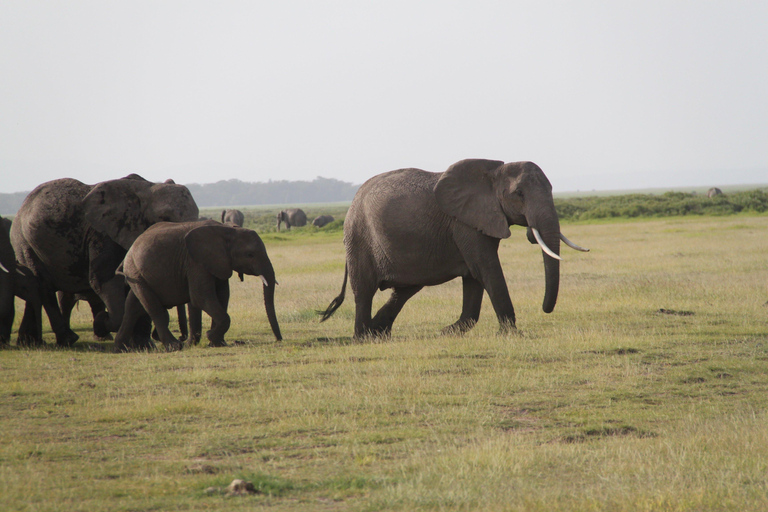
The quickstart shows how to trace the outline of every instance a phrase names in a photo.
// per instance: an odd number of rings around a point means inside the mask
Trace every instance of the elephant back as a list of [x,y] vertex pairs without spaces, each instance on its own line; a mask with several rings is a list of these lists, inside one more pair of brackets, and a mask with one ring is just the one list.
[[81,252],[85,234],[82,200],[91,191],[91,187],[75,179],[65,178],[44,183],[34,189],[25,199],[15,217],[11,227],[11,241],[15,249],[18,261],[31,269],[37,275],[44,273],[44,268],[51,266],[55,268],[65,259],[61,255],[71,255]]

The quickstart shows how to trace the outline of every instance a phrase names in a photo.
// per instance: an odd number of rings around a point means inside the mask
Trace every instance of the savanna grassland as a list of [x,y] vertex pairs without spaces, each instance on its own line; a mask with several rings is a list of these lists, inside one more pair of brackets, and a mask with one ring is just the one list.
[[[655,511],[768,510],[768,215],[736,215],[562,223],[567,236],[592,252],[580,253],[563,248],[560,297],[552,315],[541,312],[544,284],[541,252],[528,243],[521,227],[501,243],[500,255],[517,314],[519,333],[501,336],[487,296],[479,324],[464,337],[440,336],[440,329],[457,319],[461,306],[460,281],[424,290],[410,300],[394,325],[392,339],[352,342],[354,306],[351,295],[331,319],[319,324],[315,310],[324,309],[339,292],[345,267],[341,230],[298,229],[263,236],[278,276],[277,309],[285,341],[275,343],[266,320],[258,278],[232,279],[232,327],[226,339],[243,343],[216,349],[199,346],[176,352],[109,354],[110,342],[93,342],[88,308],[82,304],[73,319],[81,339],[74,349],[57,350],[48,331],[46,349],[0,349],[0,509],[21,511],[312,510]],[[237,477],[252,481],[258,493],[235,497],[219,491]]]

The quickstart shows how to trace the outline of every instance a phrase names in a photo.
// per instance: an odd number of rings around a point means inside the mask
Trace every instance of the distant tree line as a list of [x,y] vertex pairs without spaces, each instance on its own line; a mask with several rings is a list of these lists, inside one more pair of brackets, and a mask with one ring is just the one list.
[[[210,184],[187,184],[199,207],[247,205],[323,203],[351,201],[359,186],[338,180],[318,177],[311,181],[293,181],[245,182],[238,180],[224,180]],[[29,192],[18,192],[10,194],[0,194],[0,215],[14,215]]]

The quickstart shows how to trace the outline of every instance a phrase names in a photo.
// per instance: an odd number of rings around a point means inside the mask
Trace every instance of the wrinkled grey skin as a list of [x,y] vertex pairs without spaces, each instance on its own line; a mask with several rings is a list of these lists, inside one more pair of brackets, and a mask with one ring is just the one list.
[[[393,322],[406,301],[425,286],[437,285],[461,276],[463,283],[463,307],[459,319],[443,331],[460,333],[471,329],[478,320],[484,292],[488,292],[502,331],[515,329],[515,314],[497,252],[500,240],[510,236],[509,225],[536,227],[550,250],[559,255],[560,228],[548,179],[537,165],[530,162],[506,163],[487,160],[465,160],[456,163],[443,173],[434,173],[416,169],[401,169],[375,176],[361,186],[352,203],[345,219],[344,242],[346,249],[346,269],[341,292],[322,315],[325,321],[344,301],[347,276],[350,280],[356,307],[354,337],[389,335]],[[543,310],[548,313],[555,307],[559,285],[559,261],[544,253],[546,283]],[[371,319],[372,301],[376,290],[393,289],[391,297]]]
[[[234,271],[245,274],[264,277],[264,301],[268,319],[277,341],[282,339],[274,308],[275,274],[263,242],[254,230],[228,226],[211,221],[181,223],[159,223],[151,227],[138,237],[128,252],[118,271],[125,276],[130,289],[127,299],[123,323],[115,338],[115,351],[127,350],[134,322],[147,313],[155,324],[161,342],[169,350],[180,349],[181,345],[168,328],[168,307],[190,304],[190,318],[194,317],[193,309],[205,311],[212,319],[212,326],[207,336],[212,346],[225,346],[224,335],[229,330],[230,320],[227,310],[229,299],[229,279]],[[195,327],[192,331],[194,341]]]
[[277,231],[280,232],[281,223],[284,222],[289,231],[292,226],[299,227],[305,226],[307,222],[307,218],[305,212],[298,208],[289,209],[283,210],[277,214]]
[[315,227],[321,228],[326,225],[334,221],[334,217],[330,215],[322,215],[315,218],[312,223]]
[[228,209],[222,211],[222,215],[221,220],[222,223],[229,223],[243,228],[244,222],[244,214],[240,210],[234,209]]
[[[30,268],[40,281],[43,304],[59,345],[70,346],[78,339],[59,309],[56,299],[57,290],[73,294],[95,292],[106,305],[106,311],[99,313],[94,322],[94,332],[101,337],[117,331],[121,323],[127,290],[122,276],[116,276],[115,271],[133,242],[146,228],[159,221],[185,221],[197,219],[200,212],[188,188],[171,182],[153,183],[133,174],[124,178],[91,185],[67,178],[44,183],[33,190],[24,201],[13,222],[11,237],[19,262]],[[35,327],[34,313],[28,304],[18,333],[20,338],[30,336]],[[146,325],[146,339],[150,335]]]
[[[17,263],[13,248],[10,239],[11,220],[0,217],[0,345],[11,341],[11,335],[15,313],[15,296],[36,307],[39,312],[42,304],[39,286],[39,282],[29,269]],[[33,341],[42,342],[42,330],[30,334]],[[25,344],[26,340],[20,339],[19,344]]]
[[723,194],[722,190],[716,187],[713,187],[708,190],[707,195],[708,198],[712,198]]

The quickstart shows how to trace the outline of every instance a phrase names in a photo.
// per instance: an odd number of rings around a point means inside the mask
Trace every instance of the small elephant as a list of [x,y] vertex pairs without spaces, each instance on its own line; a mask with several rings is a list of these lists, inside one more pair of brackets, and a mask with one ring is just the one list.
[[[33,310],[40,312],[42,301],[38,280],[28,268],[17,263],[15,255],[10,239],[11,220],[0,217],[0,345],[10,341],[15,314],[15,296],[20,298],[33,306]],[[43,344],[42,330],[36,330],[24,336],[19,336],[19,344]],[[37,317],[35,322],[36,326],[41,319]]]
[[292,226],[299,227],[305,226],[307,222],[307,217],[304,211],[298,208],[289,209],[283,210],[277,214],[277,231],[280,232],[281,223],[285,222],[286,227],[289,231]]
[[282,339],[274,307],[275,273],[263,242],[254,230],[223,225],[212,220],[180,223],[157,223],[141,234],[130,248],[118,270],[130,287],[126,302],[123,322],[115,338],[115,351],[123,351],[130,348],[128,344],[133,325],[140,317],[148,314],[156,327],[160,340],[167,349],[181,349],[181,344],[168,329],[169,319],[167,308],[190,304],[190,324],[194,315],[193,310],[204,310],[212,319],[211,330],[206,333],[211,346],[225,346],[224,335],[229,330],[230,320],[227,310],[229,299],[229,279],[234,271],[262,277],[265,307],[270,325],[277,341]]
[[326,225],[334,221],[335,220],[333,216],[329,215],[322,215],[315,218],[312,223],[315,227],[321,228]]
[[234,209],[227,209],[222,211],[221,222],[224,223],[228,223],[243,227],[244,223],[244,214],[240,210]]
[[[478,320],[484,292],[488,293],[502,330],[515,330],[515,314],[498,255],[499,241],[510,236],[509,225],[528,226],[532,243],[538,243],[543,252],[546,282],[543,310],[548,313],[554,309],[559,289],[559,249],[561,240],[580,250],[587,250],[570,243],[561,233],[550,183],[540,168],[532,162],[506,163],[499,161],[473,159],[457,162],[441,174],[415,169],[401,169],[375,176],[362,185],[354,197],[345,220],[344,239],[346,250],[346,266],[341,292],[321,315],[324,321],[343,303],[348,276],[355,299],[355,338],[390,334],[393,323],[406,301],[425,286],[438,285],[458,277],[463,280],[463,305],[459,320],[444,329],[444,333],[462,333],[472,328]],[[371,319],[373,294],[388,288],[393,288],[392,296]]]

